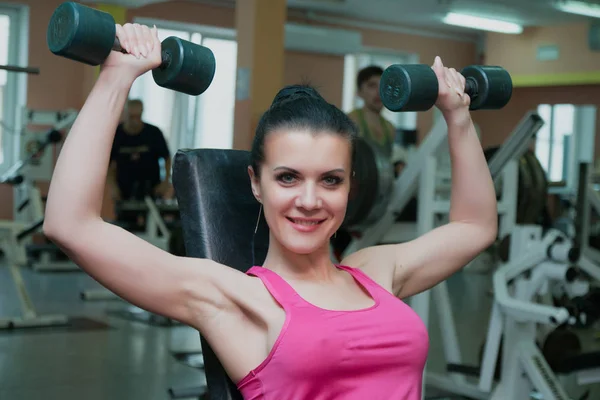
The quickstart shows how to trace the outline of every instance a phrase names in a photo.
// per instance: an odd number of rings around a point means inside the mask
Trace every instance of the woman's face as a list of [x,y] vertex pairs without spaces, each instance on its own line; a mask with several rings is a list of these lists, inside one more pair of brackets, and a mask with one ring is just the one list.
[[328,244],[331,236],[337,231],[345,216],[350,185],[351,162],[350,143],[346,138],[336,134],[323,133],[313,134],[307,131],[271,132],[266,136],[264,146],[265,159],[261,169],[260,181],[256,177],[250,167],[250,172],[254,194],[263,205],[264,214],[271,233],[284,247],[297,254],[310,254]]

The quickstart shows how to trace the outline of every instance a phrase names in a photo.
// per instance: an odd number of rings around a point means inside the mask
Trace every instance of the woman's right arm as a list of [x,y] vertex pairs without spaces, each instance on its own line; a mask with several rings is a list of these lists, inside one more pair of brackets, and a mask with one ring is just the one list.
[[45,212],[44,233],[54,242],[79,266],[101,284],[127,301],[144,309],[196,326],[199,320],[217,313],[233,301],[227,295],[244,274],[209,260],[177,257],[152,245],[117,226],[104,222],[100,216],[111,148],[120,115],[133,81],[139,76],[160,64],[160,43],[155,32],[145,27],[127,25],[117,27],[117,34],[123,47],[137,56],[111,52],[94,86],[68,136],[60,153],[52,178]]

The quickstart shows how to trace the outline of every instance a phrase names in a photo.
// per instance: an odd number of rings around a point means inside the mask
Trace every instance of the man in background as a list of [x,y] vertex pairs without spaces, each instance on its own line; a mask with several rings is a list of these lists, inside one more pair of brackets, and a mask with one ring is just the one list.
[[357,95],[364,101],[364,106],[349,113],[349,117],[357,124],[360,136],[377,148],[391,161],[393,154],[396,129],[391,122],[387,120],[382,116],[383,104],[379,94],[379,90],[380,80],[384,70],[378,66],[371,65],[364,68],[359,71],[356,82],[357,88]]
[[[143,110],[143,104],[141,100],[133,99],[127,102],[124,112],[124,121],[118,125],[111,152],[108,176],[108,182],[114,201],[129,200],[142,200],[146,196],[157,198],[171,197],[172,193],[172,187],[170,182],[171,172],[171,158],[167,143],[162,132],[158,127],[144,122],[142,118]],[[165,171],[161,180],[160,159],[164,160]]]

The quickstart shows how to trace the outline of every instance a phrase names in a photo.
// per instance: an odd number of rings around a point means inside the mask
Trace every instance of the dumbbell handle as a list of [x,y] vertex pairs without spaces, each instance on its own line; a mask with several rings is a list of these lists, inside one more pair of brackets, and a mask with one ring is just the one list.
[[[161,57],[162,61],[160,66],[158,68],[162,69],[166,68],[170,65],[172,58],[171,54],[169,52],[163,51],[161,53]],[[121,45],[119,40],[116,36],[114,42],[112,49],[112,50],[120,52],[124,54],[129,54]]]
[[465,81],[465,93],[472,99],[474,99],[478,94],[478,85],[476,81],[473,77],[467,77]]

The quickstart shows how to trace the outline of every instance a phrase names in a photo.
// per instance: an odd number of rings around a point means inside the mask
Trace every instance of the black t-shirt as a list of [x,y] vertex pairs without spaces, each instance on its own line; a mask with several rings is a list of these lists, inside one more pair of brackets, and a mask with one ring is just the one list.
[[154,186],[160,183],[160,171],[159,158],[170,158],[170,153],[165,139],[160,129],[153,125],[145,123],[141,132],[137,134],[128,134],[124,131],[122,123],[118,126],[113,143],[110,159],[116,161],[116,181],[123,197],[128,198],[141,190],[148,194]]

